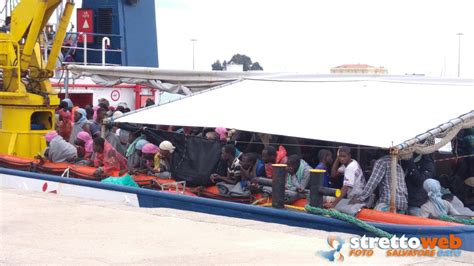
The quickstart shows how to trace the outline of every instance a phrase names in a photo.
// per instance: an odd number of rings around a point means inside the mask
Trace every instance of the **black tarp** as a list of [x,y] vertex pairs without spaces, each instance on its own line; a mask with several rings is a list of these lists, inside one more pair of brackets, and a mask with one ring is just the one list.
[[118,126],[123,129],[134,132],[140,130],[145,135],[147,140],[158,146],[162,141],[167,140],[171,142],[176,148],[172,160],[172,175],[175,180],[180,181],[185,181],[188,186],[204,186],[212,184],[209,178],[211,174],[215,173],[219,162],[222,144],[218,141],[208,140],[204,138],[196,136],[188,136],[179,133],[163,131],[157,129],[144,127],[140,129],[138,126],[127,124],[119,124]]

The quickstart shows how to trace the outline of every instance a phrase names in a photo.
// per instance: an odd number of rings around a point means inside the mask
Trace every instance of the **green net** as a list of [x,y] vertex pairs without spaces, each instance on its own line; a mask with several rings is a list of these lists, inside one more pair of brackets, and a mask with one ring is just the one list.
[[109,177],[101,181],[103,183],[114,184],[118,185],[134,187],[138,188],[139,187],[132,177],[128,174],[124,175],[126,176],[118,177]]

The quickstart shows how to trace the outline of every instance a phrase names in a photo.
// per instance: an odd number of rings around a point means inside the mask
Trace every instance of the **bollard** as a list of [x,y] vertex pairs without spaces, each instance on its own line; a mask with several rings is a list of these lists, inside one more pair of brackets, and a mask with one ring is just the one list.
[[319,190],[320,194],[323,194],[321,195],[326,196],[339,197],[341,193],[341,190],[339,189],[330,188],[326,187],[320,187]]
[[312,169],[311,171],[310,169],[310,206],[317,207],[323,207],[323,194],[320,190],[323,186],[324,176],[325,170],[316,169]]
[[284,208],[285,195],[286,175],[286,164],[274,164],[272,165],[273,169],[272,192],[272,207],[277,208]]

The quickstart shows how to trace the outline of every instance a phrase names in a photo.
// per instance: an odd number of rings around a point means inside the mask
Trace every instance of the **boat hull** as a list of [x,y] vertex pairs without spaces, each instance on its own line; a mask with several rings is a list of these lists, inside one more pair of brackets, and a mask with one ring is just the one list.
[[[372,234],[349,223],[326,217],[304,213],[222,201],[171,193],[167,193],[146,189],[129,187],[71,178],[64,178],[50,175],[0,168],[0,186],[5,187],[27,189],[39,191],[50,192],[49,188],[62,195],[72,195],[85,198],[116,201],[139,207],[152,208],[171,208],[252,220],[276,223],[299,227],[316,229],[334,232],[350,233],[360,235],[374,236]],[[385,224],[381,223],[369,223],[387,232],[399,235],[425,237],[439,237],[453,234],[463,240],[462,250],[474,251],[474,226],[432,226]]]

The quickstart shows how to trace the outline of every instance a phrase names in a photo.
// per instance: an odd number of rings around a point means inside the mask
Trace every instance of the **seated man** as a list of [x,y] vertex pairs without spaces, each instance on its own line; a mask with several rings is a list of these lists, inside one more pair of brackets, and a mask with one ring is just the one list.
[[101,137],[93,139],[94,161],[94,166],[98,168],[93,175],[101,177],[107,177],[116,174],[120,175],[127,170],[127,160],[118,152],[113,148],[111,144]]
[[341,146],[338,150],[337,154],[337,158],[334,163],[332,167],[333,174],[335,171],[343,173],[344,177],[343,185],[341,190],[341,194],[334,202],[326,204],[326,208],[333,208],[343,199],[347,197],[350,201],[355,195],[357,195],[361,193],[365,185],[365,180],[362,169],[356,160],[352,159],[351,155],[351,151],[349,147],[345,146]]
[[280,144],[278,151],[272,146],[268,146],[262,150],[262,159],[265,164],[265,176],[269,178],[272,178],[273,174],[273,169],[272,164],[286,164],[288,159],[286,149],[282,146]]
[[209,177],[213,183],[218,183],[216,182],[222,181],[229,184],[237,184],[241,179],[241,168],[240,161],[242,154],[236,158],[236,150],[235,146],[231,144],[227,144],[222,148],[221,155],[222,160],[227,163],[227,176],[222,176],[217,174],[213,174]]
[[302,159],[297,155],[292,155],[288,157],[287,166],[286,170],[288,171],[286,188],[291,191],[302,192],[306,189],[309,183],[310,179],[310,171],[312,168]]
[[[350,203],[362,202],[366,201],[372,194],[378,187],[379,196],[374,209],[381,211],[389,211],[390,203],[390,196],[391,188],[390,190],[391,174],[391,159],[389,155],[386,155],[376,161],[371,175],[367,183],[360,194],[354,196]],[[397,212],[402,213],[406,213],[408,206],[407,200],[408,194],[402,167],[397,163],[396,171],[397,173],[397,185],[395,199]]]
[[459,215],[459,212],[455,209],[451,203],[447,201],[442,199],[441,187],[439,181],[429,178],[424,181],[423,186],[424,190],[427,192],[429,200],[421,206],[420,217],[429,218],[429,217],[438,218],[443,215],[448,215],[446,214],[455,215]]
[[[48,147],[44,153],[45,157],[52,162],[73,162],[77,157],[77,150],[75,146],[71,144],[66,141],[55,131],[50,131],[52,132],[47,133],[45,137],[46,139],[46,143]],[[42,159],[41,155],[36,158]]]
[[323,149],[319,151],[318,156],[319,162],[315,169],[324,170],[325,170],[323,184],[324,187],[330,187],[330,168],[333,163],[333,156],[330,150]]
[[263,161],[261,161],[256,153],[246,153],[242,155],[241,166],[241,175],[242,181],[246,181],[246,186],[250,182],[252,182],[257,183],[259,177],[265,177],[265,172],[264,165]]
[[406,173],[405,178],[408,194],[408,214],[418,216],[420,216],[421,206],[428,200],[428,196],[426,192],[423,188],[423,184],[426,179],[436,176],[436,169],[434,160],[431,154],[421,155],[413,154],[413,158],[406,160],[402,160],[402,167],[405,173]]

